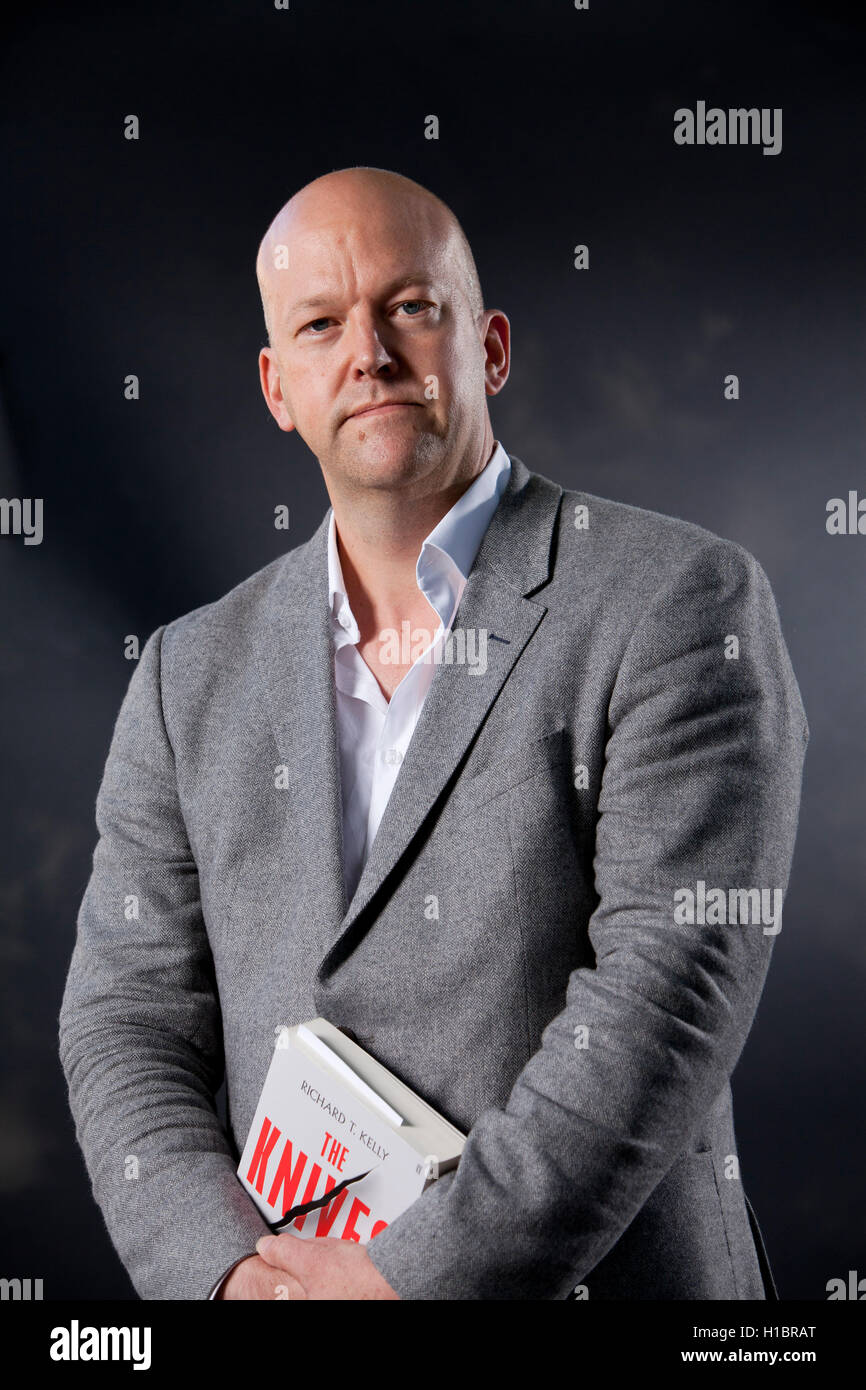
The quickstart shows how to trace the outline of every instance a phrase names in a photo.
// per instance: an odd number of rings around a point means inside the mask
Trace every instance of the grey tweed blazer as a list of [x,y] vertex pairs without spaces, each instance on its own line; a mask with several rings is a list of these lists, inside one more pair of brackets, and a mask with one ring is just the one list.
[[[234,1173],[280,1026],[321,1015],[342,1027],[470,1136],[460,1163],[369,1244],[370,1258],[405,1299],[600,1299],[758,1299],[774,1295],[738,1165],[729,1081],[751,1026],[777,935],[746,890],[787,888],[808,727],[766,575],[748,552],[692,524],[560,487],[513,457],[509,484],[482,540],[454,625],[487,636],[486,664],[439,666],[352,902],[344,901],[339,778],[327,593],[327,516],[312,537],[213,602],[157,629],[146,642],[118,716],[97,801],[98,836],[60,1014],[60,1051],[79,1142],[110,1235],[142,1299],[202,1299],[266,1228]],[[754,906],[734,922],[696,909],[693,923],[677,920],[675,894],[700,890]],[[225,1078],[228,1124],[222,1124],[213,1098]]]

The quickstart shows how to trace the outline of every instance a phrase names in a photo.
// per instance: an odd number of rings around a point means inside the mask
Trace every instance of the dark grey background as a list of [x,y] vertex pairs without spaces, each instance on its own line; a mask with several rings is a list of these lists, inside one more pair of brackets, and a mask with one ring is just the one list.
[[[0,536],[2,811],[2,1078],[0,1082],[0,1276],[44,1277],[46,1297],[134,1297],[95,1208],[74,1135],[56,1049],[57,1013],[95,840],[94,802],[117,710],[131,674],[122,642],[217,597],[286,548],[272,521],[277,502],[291,507],[291,546],[308,538],[328,504],[318,465],[298,436],[279,433],[260,396],[255,360],[263,335],[253,269],[258,240],[276,210],[304,181],[344,164],[379,164],[419,179],[453,206],[474,247],[487,304],[507,311],[514,329],[512,378],[491,409],[495,435],[531,468],[567,485],[690,519],[743,544],[759,558],[773,585],[812,730],[794,871],[767,987],[734,1083],[742,1177],[760,1217],[783,1298],[824,1299],[827,1279],[866,1269],[864,1202],[864,664],[866,537],[830,537],[825,529],[827,499],[866,487],[863,446],[864,300],[863,20],[844,4],[592,3],[584,14],[563,3],[436,5],[303,3],[281,13],[263,3],[40,6],[6,31],[1,139],[9,194],[2,268],[0,496],[44,497],[43,545]],[[783,151],[674,146],[673,110],[696,103],[783,108]],[[575,243],[590,244],[590,272],[571,268]],[[141,376],[141,401],[124,401],[123,377]],[[723,400],[723,376],[740,375],[741,400]],[[122,139],[128,112],[142,119],[139,143]],[[423,139],[428,113],[442,122],[438,143]]]

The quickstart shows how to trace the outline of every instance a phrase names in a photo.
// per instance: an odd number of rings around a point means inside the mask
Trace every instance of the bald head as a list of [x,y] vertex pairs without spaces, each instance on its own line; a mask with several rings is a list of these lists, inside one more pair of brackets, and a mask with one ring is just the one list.
[[261,241],[256,266],[269,340],[259,351],[259,377],[268,409],[283,431],[296,430],[320,463],[334,507],[402,509],[424,495],[434,514],[442,496],[469,482],[490,456],[493,440],[487,401],[507,380],[509,326],[505,314],[484,306],[474,260],[461,226],[445,203],[413,180],[387,170],[362,167],[332,171],[303,186],[279,211]]
[[273,335],[274,317],[281,300],[281,273],[290,267],[293,239],[303,237],[340,238],[342,216],[359,214],[370,222],[371,231],[386,221],[413,227],[423,223],[429,235],[437,240],[443,261],[459,268],[459,283],[474,322],[479,322],[484,308],[480,282],[471,248],[456,216],[442,200],[415,181],[392,171],[360,165],[330,172],[301,187],[277,213],[261,241],[255,266],[269,343]]

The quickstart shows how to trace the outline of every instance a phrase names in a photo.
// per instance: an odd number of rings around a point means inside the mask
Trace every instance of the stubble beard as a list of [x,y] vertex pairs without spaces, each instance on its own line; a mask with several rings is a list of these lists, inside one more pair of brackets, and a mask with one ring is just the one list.
[[444,463],[448,456],[447,441],[440,435],[427,430],[419,431],[411,440],[406,442],[399,454],[392,454],[387,444],[378,454],[379,443],[372,428],[364,431],[367,437],[362,441],[357,439],[358,429],[364,430],[362,419],[346,422],[342,430],[353,429],[355,440],[339,441],[334,455],[323,467],[323,471],[335,479],[343,491],[359,494],[381,491],[388,492],[410,489],[426,477],[433,477],[437,470],[436,465]]

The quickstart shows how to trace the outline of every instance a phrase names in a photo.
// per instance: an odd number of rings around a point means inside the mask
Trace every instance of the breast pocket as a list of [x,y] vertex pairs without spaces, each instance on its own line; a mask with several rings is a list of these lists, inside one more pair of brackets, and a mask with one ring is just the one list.
[[477,812],[479,808],[508,792],[536,778],[558,779],[567,768],[567,729],[563,726],[512,747],[505,747],[478,772],[464,777],[459,781],[449,801],[449,809],[454,817],[461,819]]

